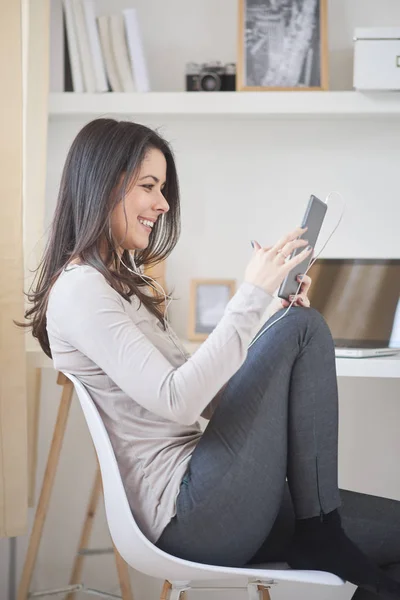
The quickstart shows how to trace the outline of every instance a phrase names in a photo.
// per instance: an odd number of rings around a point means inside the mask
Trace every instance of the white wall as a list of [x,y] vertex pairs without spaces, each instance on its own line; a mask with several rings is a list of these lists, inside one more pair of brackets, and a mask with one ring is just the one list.
[[[301,120],[283,121],[172,121],[151,121],[150,125],[162,125],[162,133],[171,141],[176,154],[182,193],[182,234],[178,244],[167,263],[167,277],[179,300],[170,307],[171,317],[178,333],[185,336],[187,318],[189,279],[196,277],[224,277],[241,279],[251,253],[250,239],[255,239],[266,245],[299,224],[310,192],[324,198],[330,190],[339,190],[346,202],[346,211],[342,223],[324,252],[324,256],[399,256],[398,230],[390,224],[400,221],[400,205],[398,201],[398,158],[400,150],[400,121]],[[70,143],[85,121],[70,120],[66,123],[58,120],[50,126],[49,149],[51,156],[48,191],[48,215],[52,214],[62,163]],[[327,217],[325,232],[331,232],[341,212],[341,201],[334,195],[331,200],[332,212]]]
[[[362,120],[190,121],[170,120],[144,122],[159,127],[175,149],[182,190],[182,237],[168,261],[167,279],[178,298],[169,311],[176,331],[184,337],[186,329],[189,280],[195,277],[226,277],[241,280],[251,252],[250,239],[256,239],[265,246],[298,224],[310,192],[324,198],[330,190],[339,190],[348,203],[342,224],[324,253],[325,257],[400,257],[397,225],[400,221],[400,206],[398,194],[398,158],[400,154],[400,120]],[[340,380],[341,433],[340,438],[340,484],[346,488],[400,499],[400,478],[397,466],[400,444],[397,433],[400,411],[398,383],[373,380]],[[235,60],[237,10],[233,0],[206,0],[188,3],[183,0],[136,0],[143,31],[153,87],[158,90],[183,89],[183,68],[186,60]],[[82,416],[74,403],[32,587],[37,590],[67,583],[95,468],[93,451]],[[355,26],[400,24],[400,6],[397,0],[332,0],[329,4],[329,24],[331,83],[332,89],[350,89],[352,77],[352,33]],[[49,164],[47,188],[47,223],[51,217],[65,155],[73,138],[86,121],[74,119],[52,121],[49,130]],[[43,379],[38,483],[42,477],[59,400],[54,371],[44,371]],[[116,592],[117,582],[112,556],[86,558],[85,582]],[[285,586],[273,593],[277,597],[349,598],[353,587],[349,585],[342,589],[317,588]],[[135,600],[143,600],[158,595],[163,583],[132,571]],[[102,510],[95,526],[93,545],[110,545]],[[0,600],[6,597],[4,592],[7,540],[0,540]],[[26,536],[18,539],[20,567],[27,540]],[[113,8],[132,5],[131,0],[113,0]],[[335,222],[339,205],[333,200],[331,223]],[[244,599],[244,592],[231,591],[229,598]],[[99,0],[100,13],[108,0]],[[222,599],[228,593],[222,592],[213,596]]]

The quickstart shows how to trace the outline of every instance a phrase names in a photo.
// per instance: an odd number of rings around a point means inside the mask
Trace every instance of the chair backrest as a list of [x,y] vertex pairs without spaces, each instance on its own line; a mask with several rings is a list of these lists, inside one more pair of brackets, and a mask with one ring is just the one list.
[[102,478],[104,502],[107,521],[112,540],[122,558],[133,568],[152,577],[174,581],[181,580],[218,578],[231,576],[232,569],[228,567],[222,567],[192,562],[166,553],[150,542],[141,531],[136,522],[128,501],[112,445],[101,417],[96,406],[84,385],[72,374],[62,372],[73,384],[92,438],[98,459]]
[[160,576],[160,562],[164,562],[168,569],[168,555],[156,547],[146,538],[137,525],[129,505],[112,445],[105,427],[97,408],[85,387],[76,377],[64,371],[64,374],[73,384],[82,409],[94,444],[98,459],[102,478],[105,508],[107,521],[112,539],[117,549],[126,562],[138,570],[151,576]]

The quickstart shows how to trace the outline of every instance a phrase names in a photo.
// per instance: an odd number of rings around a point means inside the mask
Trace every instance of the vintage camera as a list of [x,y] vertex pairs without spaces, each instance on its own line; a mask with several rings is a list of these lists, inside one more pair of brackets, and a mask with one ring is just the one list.
[[236,67],[235,63],[228,63],[224,65],[218,61],[205,63],[200,64],[192,62],[186,64],[186,91],[203,91],[207,92],[218,91],[235,91],[236,87]]

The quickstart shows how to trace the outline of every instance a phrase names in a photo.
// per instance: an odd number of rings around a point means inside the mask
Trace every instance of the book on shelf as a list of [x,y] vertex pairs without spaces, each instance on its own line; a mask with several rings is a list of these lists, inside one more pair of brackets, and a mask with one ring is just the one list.
[[[67,63],[70,69],[69,61],[65,60],[64,56],[65,40],[66,30],[62,12],[63,10],[61,0],[59,2],[55,1],[50,3],[50,16],[49,63],[51,78],[51,91],[56,92],[61,92],[68,89],[69,82],[67,78],[71,78],[71,74],[66,72]],[[65,65],[64,69],[61,65]]]
[[110,19],[108,15],[102,15],[97,18],[101,46],[108,80],[110,83],[111,90],[114,92],[124,92],[120,79],[114,54],[112,47],[110,27]]
[[126,40],[124,23],[124,19],[122,13],[113,13],[110,17],[110,24],[111,44],[115,59],[120,81],[124,92],[134,92],[136,89],[133,78]]
[[95,12],[95,0],[75,0],[75,2],[82,2],[83,9],[88,36],[89,48],[91,56],[93,60],[93,67],[94,71],[96,92],[105,92],[109,90],[106,74],[105,65],[103,59],[100,43],[98,27]]
[[73,91],[79,93],[84,91],[83,75],[80,56],[78,47],[78,43],[73,11],[71,0],[63,0],[63,5],[65,22],[67,37],[67,44],[68,58],[71,68]]
[[126,36],[133,76],[136,86],[138,92],[146,92],[150,91],[149,77],[146,63],[140,29],[138,21],[137,12],[135,8],[129,8],[122,11],[125,23]]
[[[150,84],[143,43],[136,8],[126,8],[120,11],[107,14],[98,14],[97,0],[52,0],[52,19],[51,23],[53,40],[52,45],[57,51],[51,65],[51,91],[65,91],[97,93],[111,92],[150,92]],[[60,62],[64,63],[60,68]]]
[[80,0],[64,0],[66,3],[71,2],[74,22],[76,29],[76,34],[78,45],[78,49],[82,67],[85,90],[90,93],[101,90],[96,90],[96,86],[93,62],[93,58],[89,44],[88,33],[83,8],[83,2]]
[[[51,69],[50,76],[50,91],[55,92],[61,92],[65,91],[70,92],[74,91],[73,81],[72,76],[72,71],[70,59],[68,52],[66,50],[68,42],[67,37],[67,30],[64,19],[62,20],[63,24],[63,52],[61,64],[65,65],[64,66],[63,79],[60,85],[54,76],[53,77],[54,73]],[[55,71],[59,70],[57,66],[61,63],[58,63]]]

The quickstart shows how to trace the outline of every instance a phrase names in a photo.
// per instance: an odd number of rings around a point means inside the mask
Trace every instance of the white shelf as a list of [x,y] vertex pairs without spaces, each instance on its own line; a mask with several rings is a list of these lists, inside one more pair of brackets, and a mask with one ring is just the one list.
[[342,118],[387,117],[400,116],[400,92],[376,92],[366,94],[354,91],[334,92],[311,91],[313,92],[221,92],[217,93],[177,92],[121,93],[88,94],[66,93],[51,93],[49,97],[49,114],[51,119],[63,116],[156,115],[197,118],[223,117],[228,118],[299,118],[304,117],[322,118],[337,117]]

